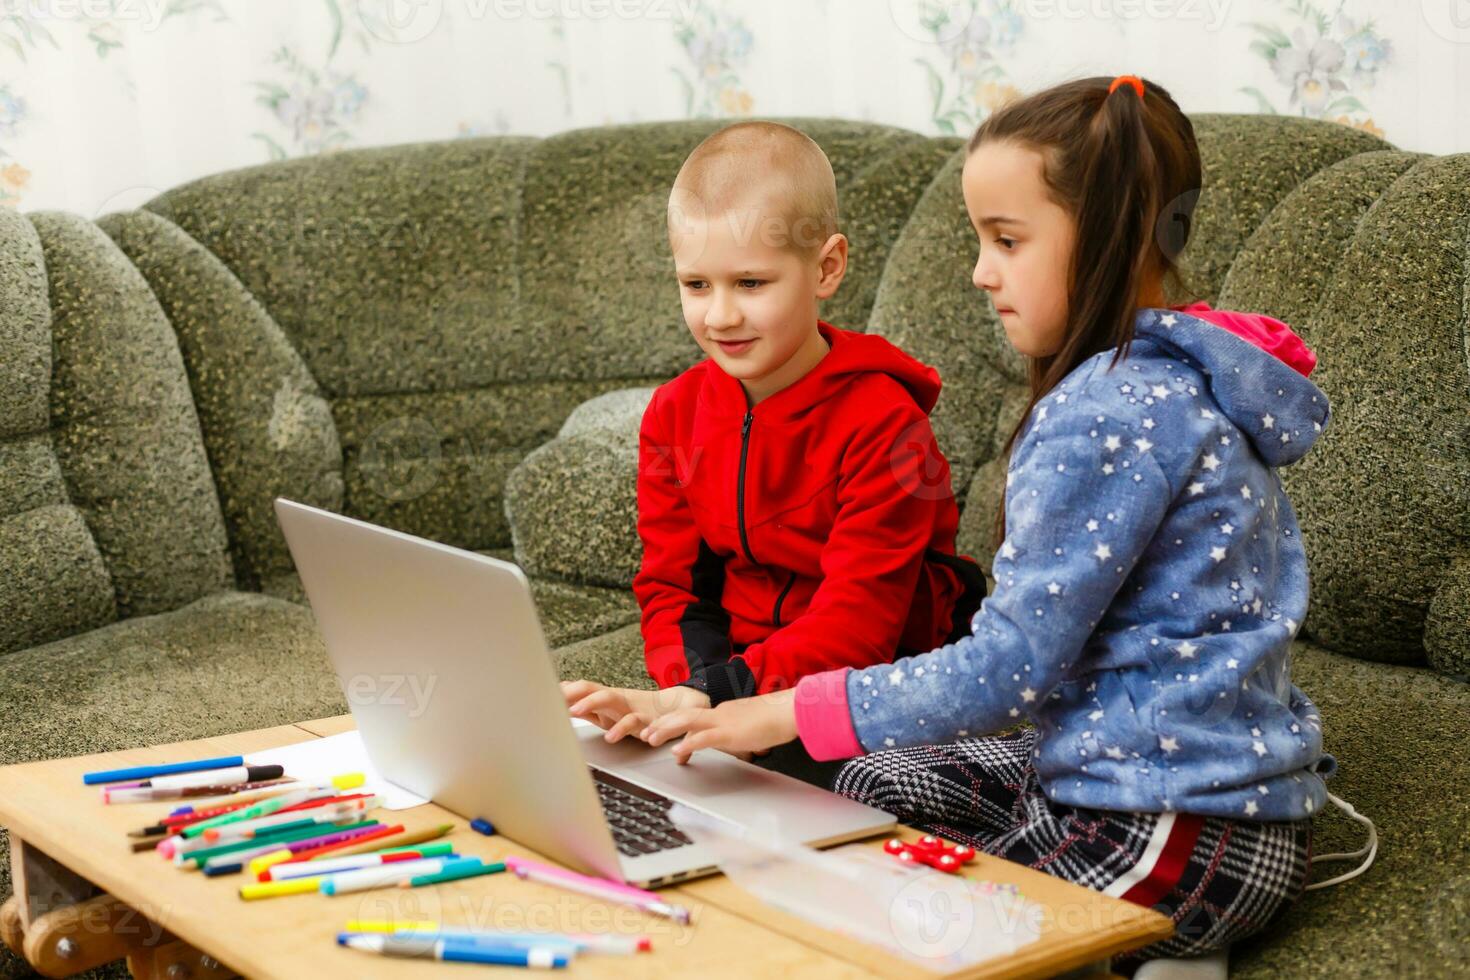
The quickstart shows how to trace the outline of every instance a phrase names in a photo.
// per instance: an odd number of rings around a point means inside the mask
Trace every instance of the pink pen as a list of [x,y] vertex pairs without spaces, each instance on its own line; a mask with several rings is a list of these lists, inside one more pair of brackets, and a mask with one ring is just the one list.
[[634,905],[648,913],[663,916],[685,924],[690,922],[690,912],[685,908],[667,903],[659,894],[607,879],[591,877],[523,858],[508,856],[505,860],[507,868],[521,878],[561,887],[604,900]]

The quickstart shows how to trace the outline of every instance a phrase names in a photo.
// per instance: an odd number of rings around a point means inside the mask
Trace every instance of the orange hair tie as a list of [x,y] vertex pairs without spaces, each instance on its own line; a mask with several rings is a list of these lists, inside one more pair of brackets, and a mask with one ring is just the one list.
[[1130,85],[1136,93],[1140,100],[1144,99],[1145,91],[1144,81],[1136,75],[1119,75],[1111,83],[1108,90],[1109,95],[1116,91],[1121,85],[1126,84]]

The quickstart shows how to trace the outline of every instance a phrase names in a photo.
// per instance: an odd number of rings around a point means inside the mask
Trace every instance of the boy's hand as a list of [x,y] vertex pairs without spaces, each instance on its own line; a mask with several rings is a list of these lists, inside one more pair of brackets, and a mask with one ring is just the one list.
[[708,695],[687,686],[678,686],[656,691],[614,688],[588,681],[582,681],[562,682],[561,687],[571,715],[588,720],[604,729],[606,742],[615,742],[630,734],[638,732],[668,712],[709,707]]
[[795,739],[798,735],[796,721],[794,688],[761,696],[727,701],[715,708],[698,708],[673,711],[655,720],[638,735],[654,747],[683,734],[682,740],[672,747],[679,764],[687,763],[693,752],[703,748],[720,749],[734,755],[744,756],[748,753],[760,753]]

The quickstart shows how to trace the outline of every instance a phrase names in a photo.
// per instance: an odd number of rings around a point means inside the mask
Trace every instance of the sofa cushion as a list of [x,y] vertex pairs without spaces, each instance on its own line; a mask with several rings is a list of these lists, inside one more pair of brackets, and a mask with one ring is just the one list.
[[271,504],[277,495],[332,510],[342,509],[342,453],[328,404],[303,361],[269,314],[219,259],[171,222],[147,210],[110,214],[98,222],[146,278],[175,331],[193,386],[197,410],[226,521],[240,586],[257,589],[262,580],[291,569],[291,560]]
[[[230,352],[231,368],[251,373],[225,394],[245,401],[230,408],[236,417],[261,419],[259,399],[284,395],[292,412],[313,404],[312,377],[331,407],[341,452],[342,510],[352,516],[467,548],[502,547],[510,542],[499,498],[506,474],[526,452],[550,438],[573,406],[616,384],[583,381],[574,369],[550,375],[536,353],[547,340],[529,331],[520,313],[521,189],[529,153],[541,141],[524,137],[498,137],[341,152],[214,175],[169,191],[144,205],[207,249],[266,315],[236,308],[236,320],[263,334],[275,323],[310,375],[288,364],[277,348]],[[260,576],[280,574],[281,545],[265,518],[253,536],[273,561]],[[241,486],[240,504],[253,516],[269,513],[269,487]],[[326,428],[311,408],[312,438],[325,455]],[[330,497],[336,488],[325,484],[315,492]]]
[[1313,378],[1332,401],[1333,417],[1318,448],[1281,474],[1300,519],[1311,565],[1313,591],[1307,634],[1334,650],[1376,660],[1410,663],[1428,662],[1450,673],[1470,673],[1470,630],[1464,605],[1435,599],[1441,590],[1465,590],[1470,540],[1447,530],[1470,527],[1470,423],[1466,414],[1470,360],[1464,341],[1470,326],[1470,154],[1423,158],[1401,153],[1371,153],[1324,170],[1281,201],[1248,243],[1227,280],[1221,302],[1286,318],[1320,356]]
[[556,439],[529,454],[511,475],[506,487],[505,512],[511,527],[517,562],[532,575],[628,589],[641,561],[641,542],[636,531],[638,434],[642,416],[654,389],[646,387],[612,392],[580,405],[565,421]]
[[361,519],[472,550],[501,547],[511,542],[501,498],[509,472],[533,449],[553,437],[566,415],[578,404],[617,382],[549,381],[508,384],[461,390],[406,392],[393,397],[349,396],[334,399],[333,412],[345,455],[345,512]]
[[[1470,847],[1470,699],[1470,686],[1415,668],[1371,664],[1302,642],[1294,647],[1293,679],[1321,708],[1325,749],[1336,757],[1339,767],[1327,788],[1376,823],[1381,841],[1374,867],[1359,877],[1330,888],[1310,892],[1268,932],[1232,949],[1232,978],[1319,977],[1435,977],[1462,975],[1470,948]],[[1352,851],[1364,843],[1364,830],[1329,805],[1316,820],[1313,853]],[[1314,867],[1313,879],[1322,880],[1352,869],[1354,861]]]
[[70,500],[50,432],[50,400],[53,364],[50,309],[41,244],[32,225],[11,209],[0,209],[0,287],[7,299],[0,317],[0,655],[105,624],[118,616],[112,582],[87,522]]
[[125,617],[171,610],[234,584],[221,511],[186,373],[174,333],[144,278],[98,227],[78,216],[44,212],[29,215],[43,250],[50,294],[52,363],[50,406],[52,439],[69,500],[83,514],[112,580],[119,615]]
[[562,647],[556,651],[558,676],[563,680],[585,679],[612,686],[649,690],[657,689],[647,671],[643,654],[643,643],[639,627],[636,623],[617,630],[596,636]]

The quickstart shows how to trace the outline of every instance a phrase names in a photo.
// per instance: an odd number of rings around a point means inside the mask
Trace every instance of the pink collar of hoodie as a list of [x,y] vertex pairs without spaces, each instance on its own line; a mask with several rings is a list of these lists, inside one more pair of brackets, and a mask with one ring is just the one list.
[[1173,306],[1169,308],[1185,313],[1227,330],[1280,360],[1305,377],[1309,377],[1317,362],[1316,355],[1292,329],[1280,320],[1261,314],[1216,310],[1203,301],[1184,306]]

